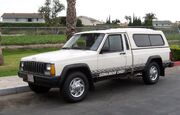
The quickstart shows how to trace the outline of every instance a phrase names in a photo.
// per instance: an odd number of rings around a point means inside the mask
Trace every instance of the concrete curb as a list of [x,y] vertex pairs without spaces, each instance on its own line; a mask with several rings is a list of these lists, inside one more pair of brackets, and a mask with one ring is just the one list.
[[174,61],[174,66],[180,66],[180,61],[176,61],[175,63]]
[[11,95],[12,94],[16,94],[25,92],[29,92],[30,90],[28,86],[20,86],[11,88],[0,89],[0,96]]

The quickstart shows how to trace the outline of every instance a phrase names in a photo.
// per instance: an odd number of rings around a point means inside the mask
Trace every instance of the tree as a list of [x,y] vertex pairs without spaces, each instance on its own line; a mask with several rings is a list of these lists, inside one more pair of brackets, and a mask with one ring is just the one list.
[[130,16],[125,16],[125,18],[127,21],[128,22],[128,26],[142,26],[142,22],[140,17],[138,18],[134,15],[133,14],[133,18]]
[[82,27],[83,25],[81,20],[79,19],[77,19],[77,23],[76,26],[78,27]]
[[67,9],[66,24],[66,30],[67,40],[73,36],[76,31],[76,25],[77,21],[76,14],[76,0],[67,0]]
[[111,16],[109,16],[106,20],[106,24],[117,24],[121,22],[119,21],[121,20],[117,19],[111,21]]
[[142,24],[141,19],[134,16],[133,19],[132,26],[141,26]]
[[[59,17],[60,19],[61,25],[66,26],[66,17]],[[77,19],[76,27],[77,26],[78,27],[82,27],[83,25],[81,20],[79,19]]]
[[59,21],[57,17],[59,13],[65,9],[64,5],[58,0],[52,0],[54,1],[48,0],[46,0],[44,6],[41,6],[38,11],[44,18],[46,23],[49,25],[58,26],[60,22]]
[[125,16],[126,21],[127,19],[128,25],[128,26],[132,26],[132,20],[131,16]]
[[116,19],[112,21],[112,24],[119,24],[120,22],[120,20],[118,19]]
[[111,16],[109,16],[106,20],[106,24],[111,24]]
[[131,16],[125,16],[125,18],[127,21],[128,22],[132,21],[131,18]]
[[61,24],[64,26],[66,26],[66,17],[61,17],[60,20]]
[[155,14],[153,13],[147,13],[144,18],[145,19],[144,26],[152,26],[152,23],[153,19],[157,19]]
[[0,65],[3,65],[4,63],[2,51],[1,46],[1,31],[0,34]]
[[3,65],[4,63],[2,51],[1,45],[0,47],[0,65]]

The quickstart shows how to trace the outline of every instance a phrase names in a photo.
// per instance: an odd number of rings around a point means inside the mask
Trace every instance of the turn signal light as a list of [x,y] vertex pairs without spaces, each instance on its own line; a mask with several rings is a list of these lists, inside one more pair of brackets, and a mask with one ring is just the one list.
[[50,72],[51,76],[55,76],[55,68],[54,64],[51,64],[51,67]]

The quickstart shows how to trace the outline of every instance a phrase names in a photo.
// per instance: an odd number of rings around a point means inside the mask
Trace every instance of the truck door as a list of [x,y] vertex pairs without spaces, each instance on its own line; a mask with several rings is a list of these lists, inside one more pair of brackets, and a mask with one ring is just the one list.
[[125,72],[126,62],[126,54],[125,49],[123,43],[124,45],[124,39],[123,41],[124,36],[121,34],[112,34],[107,37],[105,42],[98,57],[98,67],[99,77],[101,77],[111,75],[120,74]]

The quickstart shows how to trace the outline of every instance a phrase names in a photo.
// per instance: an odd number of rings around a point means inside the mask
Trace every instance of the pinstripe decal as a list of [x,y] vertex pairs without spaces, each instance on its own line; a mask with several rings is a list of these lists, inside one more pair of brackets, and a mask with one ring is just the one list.
[[[91,71],[92,75],[95,77],[103,77],[112,75],[116,75],[130,72],[132,71],[132,66],[125,66],[123,67],[117,67],[113,68],[101,69]],[[134,71],[136,71],[140,70],[145,67],[145,64],[137,64],[139,65],[134,65]]]

